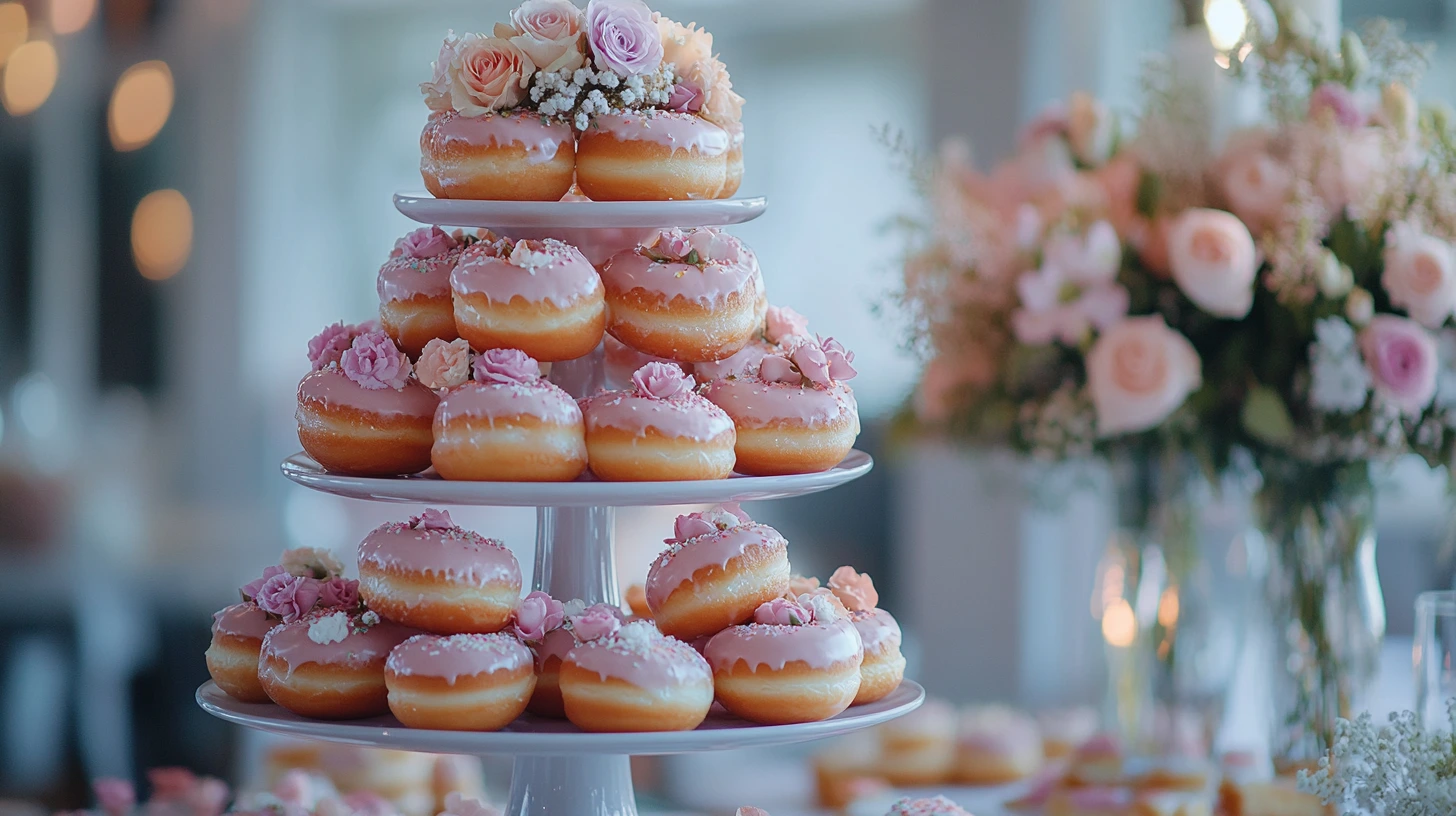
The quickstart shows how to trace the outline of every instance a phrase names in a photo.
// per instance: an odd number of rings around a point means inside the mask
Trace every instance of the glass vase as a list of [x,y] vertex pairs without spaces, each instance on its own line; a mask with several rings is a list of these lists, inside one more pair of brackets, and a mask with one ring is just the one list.
[[1113,463],[1119,521],[1100,566],[1094,608],[1100,608],[1109,669],[1108,708],[1122,738],[1132,752],[1142,755],[1209,756],[1223,717],[1226,700],[1242,652],[1262,562],[1259,536],[1252,528],[1247,483],[1231,476],[1214,486],[1191,456],[1169,455],[1157,458],[1127,458]]
[[1312,465],[1282,462],[1264,465],[1264,482],[1255,504],[1271,555],[1266,595],[1272,627],[1272,690],[1274,711],[1271,753],[1279,772],[1312,767],[1332,746],[1336,721],[1363,711],[1376,676],[1386,616],[1375,563],[1374,492],[1368,464]]

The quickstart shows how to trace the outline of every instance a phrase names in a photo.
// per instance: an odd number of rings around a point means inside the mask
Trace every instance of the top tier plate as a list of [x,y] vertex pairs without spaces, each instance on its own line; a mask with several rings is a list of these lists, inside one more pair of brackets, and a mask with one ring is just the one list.
[[491,201],[436,198],[424,192],[395,193],[394,204],[401,213],[420,223],[457,227],[514,228],[546,229],[559,228],[641,228],[724,226],[750,221],[765,212],[768,203],[764,197],[693,201],[606,202],[584,201]]
[[764,477],[735,476],[719,480],[668,482],[605,482],[585,478],[572,482],[489,482],[441,480],[430,471],[418,476],[395,478],[352,477],[329,474],[302,452],[283,461],[281,468],[284,475],[296,483],[328,493],[365,500],[450,505],[561,507],[605,506],[610,507],[699,504],[784,498],[823,491],[860,477],[873,467],[870,455],[854,449],[838,466],[822,473]]

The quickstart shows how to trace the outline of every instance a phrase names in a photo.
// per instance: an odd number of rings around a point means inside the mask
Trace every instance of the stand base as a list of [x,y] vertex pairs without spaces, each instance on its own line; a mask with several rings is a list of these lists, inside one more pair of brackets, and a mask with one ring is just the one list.
[[637,816],[629,756],[608,755],[604,756],[517,756],[514,762],[507,816]]

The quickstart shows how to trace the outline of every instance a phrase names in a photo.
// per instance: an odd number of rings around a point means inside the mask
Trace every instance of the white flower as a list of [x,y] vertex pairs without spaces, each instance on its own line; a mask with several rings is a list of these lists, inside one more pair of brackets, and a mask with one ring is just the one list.
[[339,559],[326,549],[307,547],[285,550],[280,558],[280,564],[288,574],[323,579],[331,578],[342,574],[344,568]]
[[527,270],[533,271],[539,268],[549,266],[557,260],[550,252],[533,250],[525,240],[519,240],[512,250],[509,259],[510,264]]
[[1364,407],[1371,385],[1371,379],[1357,345],[1355,332],[1349,323],[1337,316],[1317,320],[1315,327],[1316,340],[1310,347],[1311,376],[1310,405],[1323,412],[1342,414],[1353,413]]
[[1443,324],[1456,308],[1456,251],[1451,244],[1425,233],[1411,223],[1401,222],[1392,226],[1386,235],[1381,282],[1389,294],[1392,304],[1403,309],[1415,320],[1428,328],[1435,328]]
[[564,603],[563,607],[564,614],[568,617],[581,615],[585,611],[587,604],[582,599],[572,599]]
[[316,644],[323,645],[340,642],[347,638],[349,633],[349,622],[347,614],[343,612],[337,612],[320,618],[310,624],[307,634],[308,638]]
[[801,594],[798,599],[799,604],[810,610],[813,615],[813,623],[827,624],[839,619],[839,613],[827,596],[821,592]]

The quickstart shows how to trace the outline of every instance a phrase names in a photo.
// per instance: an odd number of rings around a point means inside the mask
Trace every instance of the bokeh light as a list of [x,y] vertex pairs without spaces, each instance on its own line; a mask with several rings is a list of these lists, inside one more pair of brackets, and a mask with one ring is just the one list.
[[134,260],[141,274],[150,280],[164,280],[173,276],[184,267],[190,255],[193,235],[193,219],[190,207],[182,193],[172,188],[151,192],[139,202],[133,215],[131,226],[131,243]]
[[29,114],[43,105],[53,91],[58,75],[58,63],[56,51],[50,42],[42,40],[34,40],[21,45],[11,53],[5,65],[3,82],[0,86],[0,103],[11,115],[18,116]]
[[4,65],[12,52],[27,41],[29,30],[29,20],[25,7],[17,2],[0,3],[0,66]]
[[174,85],[172,73],[166,63],[161,61],[147,61],[131,66],[119,78],[113,91],[108,108],[108,127],[112,144],[119,151],[129,151],[143,147],[154,139],[168,120],[174,99]]
[[1206,0],[1204,11],[1205,20],[1213,46],[1220,52],[1229,52],[1243,39],[1249,20],[1247,11],[1242,0]]
[[1135,639],[1137,631],[1136,617],[1130,604],[1124,599],[1119,599],[1104,610],[1101,627],[1104,638],[1108,644],[1114,647],[1123,648],[1131,645]]
[[83,29],[90,21],[97,7],[97,0],[50,0],[50,20],[52,29],[58,34],[62,35],[73,34]]

